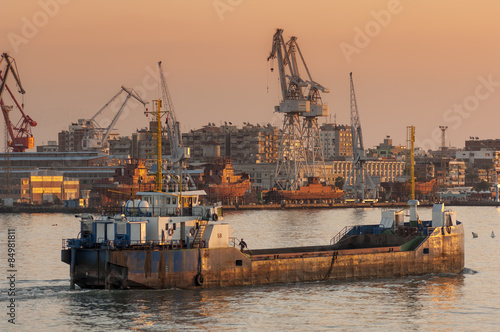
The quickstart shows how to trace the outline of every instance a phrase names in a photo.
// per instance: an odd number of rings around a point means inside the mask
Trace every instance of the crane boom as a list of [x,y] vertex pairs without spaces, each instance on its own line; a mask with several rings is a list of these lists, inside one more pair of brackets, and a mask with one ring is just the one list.
[[122,87],[120,92],[124,91],[128,94],[126,98],[122,104],[119,110],[113,119],[106,132],[102,139],[102,145],[104,145],[104,143],[113,129],[121,114],[125,106],[129,100],[130,98],[134,98],[145,106],[146,106],[147,102],[143,101],[133,89],[128,89],[123,86]]
[[7,66],[5,72],[4,78],[1,83],[0,86],[0,96],[2,95],[6,82],[9,72],[11,72],[15,79],[19,88],[19,93],[24,94],[25,94],[25,91],[22,86],[18,73],[17,69],[17,65],[15,64],[15,60],[6,53],[3,53],[1,57],[0,63],[5,60],[7,62]]
[[371,191],[373,200],[376,198],[376,192],[374,184],[366,169],[366,161],[362,135],[361,124],[357,104],[353,80],[351,71],[350,76],[350,105],[351,127],[353,158],[353,166],[347,179],[344,184],[344,190],[348,192],[348,195],[352,195],[357,200],[365,201],[367,188]]
[[[87,134],[82,141],[82,146],[85,150],[92,149],[102,149],[106,148],[106,141],[114,128],[125,106],[131,97],[135,99],[145,106],[146,106],[147,102],[143,101],[137,93],[133,89],[129,89],[121,85],[121,89],[90,119],[88,121],[89,126],[92,126]],[[114,101],[123,93],[128,94],[120,107],[118,111],[115,115],[110,125],[106,128],[101,128],[95,120],[96,117],[100,114]]]
[[[0,60],[0,64],[5,61],[6,63],[6,67],[4,71],[0,71],[0,104],[6,125],[10,140],[7,145],[15,152],[23,152],[34,147],[34,139],[31,131],[31,127],[35,127],[37,124],[32,118],[25,113],[23,109],[24,105],[20,105],[16,99],[14,94],[9,87],[7,83],[7,79],[10,72],[15,80],[18,87],[18,92],[23,95],[25,91],[22,85],[15,60],[6,53],[3,53]],[[6,105],[3,98],[4,91],[7,91],[15,105],[21,114],[21,118],[14,126],[10,118],[10,113],[14,107],[9,105]]]
[[178,162],[186,156],[185,150],[182,146],[180,135],[179,124],[176,118],[176,115],[172,100],[168,88],[162,68],[162,63],[160,60],[158,64],[160,76],[160,80],[162,88],[162,106],[166,113],[166,124],[168,137],[170,145],[171,153],[168,159],[174,163]]
[[95,118],[102,113],[102,111],[108,107],[122,92],[124,90],[120,89],[103,107],[97,112],[92,117],[90,120],[91,122],[95,122]]
[[353,147],[353,155],[355,161],[364,156],[364,149],[362,136],[362,132],[359,114],[357,104],[352,76],[352,71],[350,74],[350,88],[351,122],[351,128]]
[[[288,55],[282,33],[283,33],[283,29],[277,29],[276,33],[274,34],[273,39],[272,49],[270,54],[267,60],[269,60],[277,58],[279,71],[280,81],[282,96],[285,99],[287,96],[287,85],[285,71],[285,66],[288,62]],[[286,58],[282,57],[286,54]]]

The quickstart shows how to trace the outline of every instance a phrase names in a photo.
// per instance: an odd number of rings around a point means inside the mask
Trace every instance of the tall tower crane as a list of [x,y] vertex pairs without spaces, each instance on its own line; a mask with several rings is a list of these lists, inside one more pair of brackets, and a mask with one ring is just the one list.
[[[15,60],[6,53],[2,53],[0,61],[0,65],[5,63],[6,67],[2,70],[0,70],[0,104],[6,125],[8,136],[8,147],[12,149],[13,152],[23,152],[34,147],[34,138],[30,127],[34,127],[38,124],[29,116],[23,111],[24,105],[20,105],[16,99],[14,94],[7,84],[7,79],[10,72],[15,80],[18,87],[18,92],[22,95],[26,94],[22,86],[15,61]],[[21,114],[21,118],[14,125],[10,118],[10,114],[16,107]],[[6,105],[4,101],[4,91],[8,91],[7,92],[14,104],[15,105]]]
[[[353,154],[353,167],[344,185],[344,190],[347,194],[347,196],[351,196],[357,200],[363,201],[367,195],[367,191],[371,191],[374,200],[376,195],[375,186],[366,169],[366,161],[365,152],[363,144],[361,125],[360,120],[355,93],[352,73],[350,73],[350,106],[352,142]],[[368,181],[368,187],[366,184]]]
[[[92,118],[86,121],[86,123],[88,130],[82,141],[82,148],[85,150],[99,150],[107,148],[107,139],[114,128],[125,106],[132,97],[145,106],[146,106],[147,102],[143,101],[137,93],[133,89],[129,89],[123,86],[122,85],[120,91],[113,96]],[[107,128],[101,128],[95,119],[112,103],[123,93],[127,94],[126,97],[118,111],[110,124]]]
[[[316,176],[315,164],[320,163],[320,173],[326,181],[326,171],[324,165],[323,155],[319,137],[318,116],[328,116],[328,106],[322,103],[320,92],[326,93],[330,91],[313,80],[298,45],[296,36],[285,43],[282,29],[277,29],[273,37],[272,49],[267,61],[277,59],[278,65],[282,100],[279,105],[275,107],[275,112],[284,113],[284,119],[278,153],[275,178],[278,189],[287,190],[297,190],[304,182],[304,178]],[[299,72],[299,62],[305,69],[309,80],[302,79]]]
[[[175,185],[181,183],[186,184],[191,189],[196,189],[194,181],[186,169],[184,163],[190,156],[189,148],[183,146],[180,131],[180,125],[176,118],[176,114],[170,93],[169,92],[165,77],[162,68],[162,63],[160,60],[158,64],[160,76],[160,81],[162,92],[162,98],[161,107],[166,118],[165,119],[166,129],[170,147],[170,155],[167,156],[167,160],[171,163],[174,171],[173,175],[177,177],[176,181],[171,182]],[[161,119],[158,119],[158,128],[161,128]],[[158,138],[161,143],[161,137]]]

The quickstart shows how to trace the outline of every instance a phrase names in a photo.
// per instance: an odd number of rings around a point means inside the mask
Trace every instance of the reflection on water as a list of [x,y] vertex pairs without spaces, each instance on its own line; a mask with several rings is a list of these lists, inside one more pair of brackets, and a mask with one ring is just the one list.
[[[34,329],[62,331],[93,330],[108,331],[223,330],[285,330],[290,331],[339,329],[343,331],[360,330],[384,331],[391,330],[495,330],[500,322],[500,281],[500,259],[497,253],[499,237],[490,238],[491,230],[500,235],[499,208],[456,208],[459,219],[464,223],[467,235],[472,231],[479,233],[479,239],[466,236],[466,271],[458,275],[430,275],[419,277],[374,280],[314,282],[306,283],[202,290],[118,291],[92,290],[69,290],[69,270],[67,265],[60,262],[61,239],[76,236],[80,224],[70,215],[0,215],[0,234],[5,234],[7,228],[15,227],[18,235],[19,255],[19,280],[17,284],[18,316],[21,329],[28,330]],[[346,225],[376,223],[380,220],[380,209],[328,209],[320,210],[227,211],[224,222],[233,224],[236,237],[244,237],[250,248],[259,248],[325,244]],[[421,218],[430,217],[431,209],[421,209]],[[6,239],[0,238],[1,253],[6,251]],[[1,298],[0,305],[5,305],[5,299]],[[0,267],[5,271],[5,260]],[[1,321],[0,330],[6,325]]]
[[317,282],[298,284],[212,289],[198,291],[188,290],[111,291],[76,291],[65,297],[65,304],[61,314],[72,321],[73,327],[85,330],[97,326],[104,329],[125,330],[151,330],[160,331],[173,328],[220,330],[237,329],[259,330],[266,329],[288,330],[319,329],[328,329],[336,326],[372,328],[418,329],[424,321],[433,321],[440,326],[440,313],[455,311],[463,295],[465,275],[439,275],[426,277],[342,282]]

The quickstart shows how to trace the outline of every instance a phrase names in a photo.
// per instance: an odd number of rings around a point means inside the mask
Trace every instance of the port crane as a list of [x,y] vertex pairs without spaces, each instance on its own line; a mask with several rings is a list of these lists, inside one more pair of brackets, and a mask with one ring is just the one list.
[[[297,42],[297,37],[291,37],[289,41],[285,43],[282,29],[277,29],[273,37],[272,49],[267,61],[277,59],[282,99],[279,105],[275,107],[275,112],[284,113],[284,118],[278,153],[275,179],[278,189],[287,190],[296,190],[304,184],[304,179],[308,177],[316,177],[316,168],[319,163],[319,173],[326,182],[326,170],[324,164],[323,153],[319,135],[318,116],[328,116],[328,106],[322,103],[321,93],[329,93],[329,90],[313,80]],[[300,62],[307,73],[308,80],[304,80],[300,75],[299,68]],[[271,67],[271,72],[275,68]]]
[[[121,86],[121,89],[90,119],[86,120],[87,132],[82,141],[82,148],[85,150],[107,150],[107,140],[115,126],[125,106],[130,99],[133,98],[145,106],[146,106],[147,102],[143,101],[141,97],[132,89]],[[102,128],[95,119],[123,93],[127,94],[125,98],[110,124],[107,128]]]
[[[30,128],[37,126],[37,122],[24,112],[24,104],[19,104],[14,94],[7,84],[7,79],[10,73],[14,78],[18,87],[18,91],[22,96],[26,93],[22,86],[16,64],[14,59],[6,53],[2,53],[0,61],[0,66],[5,64],[5,68],[0,71],[0,105],[5,122],[8,135],[8,140],[7,145],[10,150],[11,147],[13,152],[23,152],[34,147],[34,138]],[[16,107],[21,114],[21,118],[14,125],[11,120],[11,113]],[[9,95],[14,104],[15,105],[6,105],[4,101],[4,96],[8,94]],[[7,90],[7,94],[3,93]]]
[[370,191],[372,194],[372,199],[376,199],[376,192],[374,184],[366,169],[366,158],[363,143],[361,124],[357,104],[353,80],[351,71],[350,76],[350,106],[351,126],[353,157],[353,166],[344,185],[344,191],[346,191],[346,196],[362,202],[367,196]]
[[[189,148],[183,146],[180,131],[180,124],[177,120],[175,110],[162,67],[162,63],[160,60],[158,64],[162,94],[162,99],[156,102],[162,107],[158,112],[157,118],[158,122],[158,128],[157,138],[159,141],[159,156],[161,156],[161,116],[165,115],[165,125],[170,147],[170,154],[166,159],[172,166],[173,174],[167,171],[167,185],[172,185],[182,190],[188,188],[193,190],[197,189],[191,176],[187,171],[184,163],[190,156]],[[158,161],[157,179],[162,177],[161,157]]]

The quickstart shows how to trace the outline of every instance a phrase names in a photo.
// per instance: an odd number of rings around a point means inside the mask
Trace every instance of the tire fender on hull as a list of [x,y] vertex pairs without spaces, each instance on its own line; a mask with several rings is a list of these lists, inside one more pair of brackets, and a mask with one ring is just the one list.
[[198,286],[202,286],[204,282],[204,277],[202,273],[199,273],[195,276],[194,280],[196,285]]

